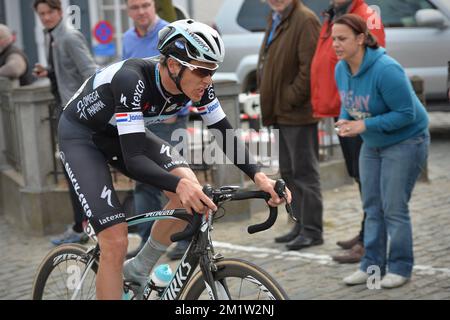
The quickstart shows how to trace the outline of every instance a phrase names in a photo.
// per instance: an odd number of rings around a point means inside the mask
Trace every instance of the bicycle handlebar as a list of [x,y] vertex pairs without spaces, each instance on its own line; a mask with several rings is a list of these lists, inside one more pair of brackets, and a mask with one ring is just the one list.
[[[272,195],[263,191],[249,191],[232,194],[223,192],[218,192],[218,194],[213,194],[215,192],[211,186],[207,185],[203,187],[203,191],[208,197],[212,198],[216,195],[230,195],[232,200],[262,199],[268,202]],[[202,215],[194,212],[192,222],[188,225],[184,231],[171,235],[171,241],[176,242],[193,236],[200,228],[202,220]],[[277,218],[278,212],[278,207],[269,207],[270,209],[269,217],[262,223],[249,226],[247,230],[251,234],[267,230],[273,226]],[[280,179],[277,181],[274,189],[280,198],[284,198],[286,196],[285,191],[285,182]],[[286,203],[286,208],[289,214],[292,216],[292,211],[290,205]]]

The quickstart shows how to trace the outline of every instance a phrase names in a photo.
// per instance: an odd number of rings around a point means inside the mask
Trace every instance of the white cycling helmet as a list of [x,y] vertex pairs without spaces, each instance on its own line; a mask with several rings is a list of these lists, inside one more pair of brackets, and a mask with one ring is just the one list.
[[197,22],[191,19],[179,20],[172,23],[160,30],[158,48],[161,53],[166,56],[173,56],[183,61],[188,62],[194,60],[203,62],[220,64],[224,60],[225,51],[224,44],[218,32],[209,26],[203,23]]

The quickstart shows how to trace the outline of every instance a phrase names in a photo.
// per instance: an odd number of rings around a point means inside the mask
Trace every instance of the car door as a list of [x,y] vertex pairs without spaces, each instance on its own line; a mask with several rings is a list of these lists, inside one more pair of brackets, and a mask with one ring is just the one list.
[[[450,29],[448,25],[442,28],[428,27],[424,27],[418,26],[415,16],[416,12],[421,9],[440,9],[428,0],[368,0],[368,4],[378,6],[381,14],[382,21],[386,28],[386,45],[388,53],[400,63],[405,69],[409,76],[417,75],[424,79],[427,98],[437,99],[444,98],[446,93],[447,77],[447,61],[450,60]],[[448,14],[442,10],[442,14]]]

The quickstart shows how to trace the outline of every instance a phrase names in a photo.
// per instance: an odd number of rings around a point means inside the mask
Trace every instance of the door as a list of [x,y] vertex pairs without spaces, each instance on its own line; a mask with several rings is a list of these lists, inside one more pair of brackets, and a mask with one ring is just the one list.
[[447,26],[443,28],[423,27],[418,26],[415,17],[416,12],[421,9],[439,9],[428,0],[368,0],[368,4],[380,6],[381,18],[386,28],[386,45],[388,53],[404,67],[409,76],[417,75],[424,79],[425,83],[425,88],[428,98],[445,98],[447,87],[447,61],[449,60],[450,46],[450,28]]

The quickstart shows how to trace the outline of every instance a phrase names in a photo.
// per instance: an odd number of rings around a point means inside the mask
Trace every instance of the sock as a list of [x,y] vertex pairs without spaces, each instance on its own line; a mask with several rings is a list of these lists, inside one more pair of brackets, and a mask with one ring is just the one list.
[[123,272],[125,280],[140,283],[142,291],[145,286],[146,282],[151,270],[156,263],[159,259],[167,250],[168,246],[166,246],[149,237],[149,239],[144,246],[140,252],[133,258],[125,261]]

